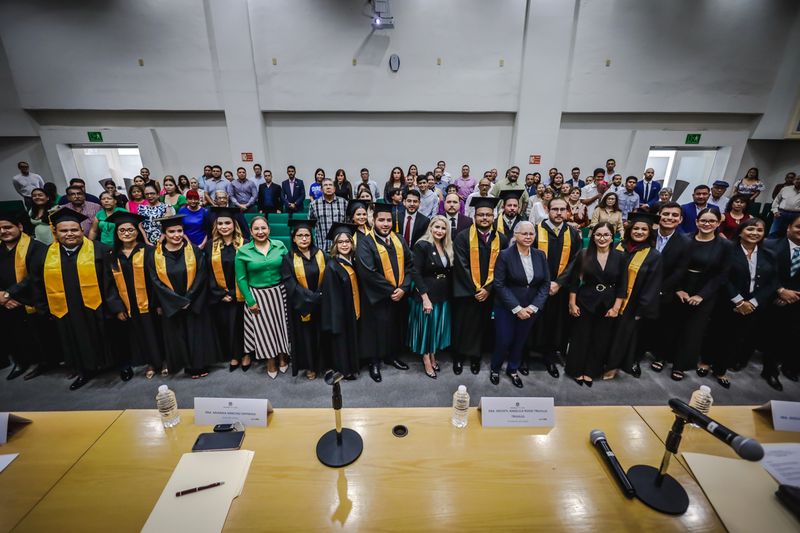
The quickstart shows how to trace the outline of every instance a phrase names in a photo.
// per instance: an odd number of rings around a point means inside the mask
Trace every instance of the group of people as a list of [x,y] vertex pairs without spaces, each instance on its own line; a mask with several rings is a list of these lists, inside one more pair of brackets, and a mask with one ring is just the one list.
[[[202,208],[191,189],[179,209],[141,209],[179,202],[166,176],[163,189],[147,175],[145,201],[132,210],[111,183],[98,200],[99,210],[87,207],[85,189],[74,179],[62,208],[41,209],[32,190],[30,212],[0,215],[0,327],[14,332],[6,349],[15,365],[8,377],[30,379],[64,361],[74,374],[72,391],[85,385],[96,373],[117,365],[122,380],[130,380],[135,366],[145,366],[147,378],[183,371],[194,379],[206,376],[214,363],[227,362],[230,370],[248,371],[254,360],[266,360],[266,374],[273,379],[290,368],[312,380],[321,370],[334,369],[353,380],[364,367],[375,382],[382,382],[381,365],[408,370],[400,355],[410,352],[422,358],[426,376],[436,380],[442,351],[449,350],[456,375],[469,363],[472,374],[480,373],[482,354],[491,353],[489,380],[498,385],[503,369],[513,385],[522,388],[530,354],[539,353],[550,376],[559,378],[559,363],[576,383],[591,387],[595,379],[613,379],[622,371],[639,378],[644,353],[652,354],[651,368],[657,372],[669,365],[672,379],[681,380],[690,369],[730,388],[730,370],[742,369],[756,349],[764,354],[763,378],[780,391],[779,368],[788,379],[797,380],[800,363],[778,340],[800,313],[800,179],[781,189],[777,215],[786,233],[766,240],[766,222],[743,214],[749,200],[740,188],[752,186],[744,179],[723,209],[710,201],[722,184],[695,187],[693,202],[682,206],[663,196],[650,168],[641,180],[630,176],[618,194],[604,178],[615,169],[597,169],[588,185],[574,168],[571,180],[542,198],[519,181],[520,169],[512,166],[500,181],[489,170],[477,184],[464,164],[460,178],[451,179],[442,163],[424,176],[394,167],[382,199],[366,168],[355,195],[341,195],[341,180],[319,176],[319,196],[311,202],[309,217],[291,217],[291,246],[270,238],[269,213],[299,211],[305,189],[292,166],[266,209],[260,194],[274,187],[270,179],[258,185],[254,204],[248,204],[212,164],[202,197],[213,202],[200,226],[192,217]],[[577,221],[573,203],[595,210]],[[255,206],[264,212],[246,223],[242,214]],[[594,214],[623,212],[619,221]],[[585,250],[580,228],[591,227]],[[49,231],[51,243],[39,238],[40,228]],[[710,334],[714,331],[730,332],[721,339]],[[237,181],[250,180],[241,168]],[[555,168],[550,183],[560,185]]]

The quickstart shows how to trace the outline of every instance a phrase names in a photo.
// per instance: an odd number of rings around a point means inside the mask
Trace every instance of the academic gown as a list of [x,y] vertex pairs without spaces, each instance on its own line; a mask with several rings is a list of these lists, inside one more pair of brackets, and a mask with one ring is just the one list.
[[[558,237],[548,224],[542,222],[536,229],[533,247],[539,249],[538,242],[538,227],[543,226],[548,234],[548,249],[546,253],[551,280],[557,283],[561,287],[555,295],[549,296],[538,322],[534,325],[532,337],[533,349],[542,354],[546,362],[555,362],[554,352],[558,351],[565,355],[571,320],[568,311],[568,302],[569,296],[568,286],[573,274],[573,270],[582,247],[582,239],[579,231],[563,222]],[[570,251],[568,263],[561,274],[558,273],[563,247],[565,231],[570,231]]]
[[174,373],[183,368],[190,370],[199,370],[221,360],[216,333],[208,307],[208,259],[198,248],[192,246],[196,260],[196,274],[192,287],[186,290],[187,276],[184,257],[185,246],[176,251],[163,250],[168,278],[175,290],[171,289],[159,279],[155,266],[155,249],[149,249],[145,260],[146,270],[154,286],[162,313],[162,324],[167,365],[170,372]]
[[[223,359],[228,360],[234,359],[241,360],[244,354],[244,302],[236,302],[236,286],[235,263],[236,250],[232,243],[221,248],[220,257],[227,290],[217,284],[211,263],[211,258],[207,256],[210,286],[209,302],[220,348],[220,354]],[[226,295],[233,299],[229,302],[221,302]],[[209,241],[208,248],[209,252],[213,249],[213,245]]]
[[[389,298],[396,288],[386,280],[377,246],[386,249],[393,270],[399,278],[398,258],[393,246],[387,246],[379,236],[377,242],[371,237],[362,236],[358,241],[356,265],[361,294],[362,313],[359,322],[361,351],[373,364],[396,359],[403,345],[407,315],[402,315],[407,309],[402,300],[396,303]],[[405,291],[404,299],[409,293],[412,280],[413,256],[402,237],[398,237],[404,253],[404,264],[403,283],[398,286]]]
[[[317,372],[322,370],[322,356],[320,352],[320,317],[322,286],[319,282],[319,267],[315,256],[320,253],[325,257],[323,252],[315,247],[311,247],[309,260],[293,247],[291,251],[284,256],[281,268],[282,279],[287,292],[287,302],[290,308],[290,327],[291,345],[293,349],[292,360],[292,375],[297,375],[301,369]],[[305,277],[308,288],[302,286],[295,275],[294,260],[296,256],[301,258]]]
[[[120,250],[113,250],[107,264],[105,294],[110,318],[108,323],[114,348],[120,360],[133,366],[148,365],[159,371],[163,364],[161,325],[157,318],[158,300],[151,280],[145,271],[145,283],[148,305],[148,311],[144,313],[140,312],[136,291],[133,260],[136,254],[141,253],[147,254],[147,247],[142,243],[138,243],[129,257]],[[127,309],[118,294],[118,289],[114,277],[114,272],[121,271],[125,282],[125,286],[131,309]],[[128,316],[128,320],[120,321],[115,316],[120,312],[125,312]]]
[[[659,295],[662,283],[662,260],[661,255],[655,248],[651,248],[637,273],[636,278],[626,305],[622,313],[616,320],[616,330],[606,366],[607,370],[620,368],[629,371],[640,358],[639,340],[643,319],[656,320],[659,314]],[[642,245],[632,252],[625,250],[626,260],[626,268],[629,267],[636,253],[647,245]],[[629,277],[632,272],[628,271]]]
[[325,368],[331,368],[340,372],[345,376],[357,374],[359,369],[361,354],[359,343],[358,321],[355,310],[355,306],[350,278],[342,265],[355,267],[342,258],[331,259],[327,262],[322,285],[322,292],[320,300],[320,327],[322,334],[322,343]]
[[[453,281],[453,323],[451,347],[457,360],[464,355],[476,360],[480,357],[483,349],[490,348],[494,328],[490,320],[493,304],[493,286],[491,282],[484,287],[489,291],[489,297],[481,303],[475,299],[476,290],[471,274],[470,244],[469,237],[471,230],[467,228],[456,236],[453,244],[454,256]],[[478,253],[481,285],[487,281],[492,242],[500,238],[499,249],[502,250],[508,247],[508,238],[492,229],[487,244],[478,236]]]

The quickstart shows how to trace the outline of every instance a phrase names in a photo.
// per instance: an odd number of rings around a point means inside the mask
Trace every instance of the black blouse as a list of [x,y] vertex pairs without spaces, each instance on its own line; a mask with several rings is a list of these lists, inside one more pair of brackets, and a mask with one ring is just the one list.
[[604,313],[613,306],[616,298],[624,298],[627,290],[627,259],[624,253],[615,249],[610,249],[605,268],[601,267],[595,255],[587,258],[589,250],[582,250],[576,263],[570,288],[570,292],[576,294],[576,302],[582,308],[594,313]]
[[412,295],[418,302],[421,298],[421,294],[426,293],[433,304],[448,300],[451,293],[451,282],[452,264],[448,257],[440,255],[434,244],[426,241],[418,241],[414,246],[413,252],[414,256],[412,271],[412,276],[414,284]]

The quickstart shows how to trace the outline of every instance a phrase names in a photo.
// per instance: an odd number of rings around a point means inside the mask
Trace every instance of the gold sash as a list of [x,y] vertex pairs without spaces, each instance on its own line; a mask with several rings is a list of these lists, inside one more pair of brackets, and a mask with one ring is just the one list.
[[[302,257],[299,253],[293,253],[293,265],[295,276],[298,281],[303,288],[308,289],[308,282],[306,278]],[[325,261],[323,252],[319,250],[315,253],[315,258],[319,271],[317,288],[321,287],[325,266]],[[311,314],[307,314],[305,315],[301,315],[301,322],[307,322],[311,320]]]
[[[219,243],[215,243],[212,248],[211,264],[216,283],[221,288],[228,291],[223,268],[221,254],[222,245]],[[244,302],[245,300],[237,284],[236,287],[236,302]],[[241,241],[236,244],[237,249],[241,246],[242,242]]]
[[[28,275],[26,262],[26,258],[29,248],[31,240],[27,234],[21,233],[15,252],[15,278],[17,283],[22,282]],[[35,308],[31,306],[25,306],[25,310],[29,314],[35,313]]]
[[[136,295],[137,305],[140,314],[145,314],[149,312],[149,304],[144,271],[144,248],[141,248],[133,253],[132,259],[134,283],[134,290]],[[131,312],[131,305],[123,272],[120,260],[117,259],[116,269],[112,269],[114,280],[121,298],[129,315]]]
[[[636,252],[628,266],[628,276],[626,294],[621,307],[619,315],[622,315],[626,308],[632,293],[638,273],[651,248],[648,246]],[[624,248],[621,243],[617,246],[617,250],[624,251]]]
[[505,235],[505,229],[504,218],[502,214],[502,212],[498,218],[497,227],[497,231],[502,234]]
[[[564,240],[556,277],[561,275],[569,262],[569,258],[571,250],[571,232],[569,231],[569,227],[563,224],[561,229],[564,233]],[[549,245],[549,235],[542,221],[537,228],[537,248],[545,253],[547,258]]]
[[470,272],[476,293],[493,282],[494,271],[495,263],[500,251],[500,236],[496,235],[490,246],[490,255],[488,269],[488,274],[485,283],[481,284],[480,279],[481,279],[478,236],[476,226],[472,225],[469,230],[470,262]]
[[[156,245],[154,256],[154,261],[157,275],[160,281],[166,285],[171,291],[175,290],[170,281],[167,273],[165,260],[162,248],[162,242]],[[190,290],[196,275],[196,258],[191,244],[187,243],[184,247],[184,260],[187,273],[187,292]]]
[[340,264],[349,276],[354,304],[354,308],[357,321],[360,317],[360,295],[356,275],[354,269],[350,266],[340,263]]
[[404,253],[402,243],[393,231],[389,236],[397,257],[399,273],[399,278],[394,271],[388,253],[384,247],[378,244],[374,233],[369,234],[375,243],[380,257],[383,273],[385,278],[392,286],[396,288],[403,284],[404,278]]
[[[61,267],[60,244],[56,242],[51,244],[47,252],[44,267],[44,280],[46,294],[50,311],[56,318],[61,318],[67,314],[68,310]],[[93,310],[98,309],[102,302],[99,284],[95,267],[94,245],[91,240],[84,238],[82,246],[77,255],[77,270],[81,294],[84,306]]]

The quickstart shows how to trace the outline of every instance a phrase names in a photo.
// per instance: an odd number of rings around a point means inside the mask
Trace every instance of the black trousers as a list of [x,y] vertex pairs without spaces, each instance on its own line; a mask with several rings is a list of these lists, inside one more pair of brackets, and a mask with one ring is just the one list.
[[800,302],[782,307],[770,304],[763,322],[767,340],[764,356],[762,374],[765,377],[773,376],[778,377],[779,367],[786,371],[800,374],[800,352],[797,348],[796,335],[796,329],[800,323]]
[[608,354],[613,337],[617,318],[605,318],[605,310],[595,313],[581,307],[581,315],[573,321],[571,339],[565,365],[565,373],[573,377],[578,377],[582,375],[587,375],[594,378],[600,376],[603,370],[604,364],[608,358]]

